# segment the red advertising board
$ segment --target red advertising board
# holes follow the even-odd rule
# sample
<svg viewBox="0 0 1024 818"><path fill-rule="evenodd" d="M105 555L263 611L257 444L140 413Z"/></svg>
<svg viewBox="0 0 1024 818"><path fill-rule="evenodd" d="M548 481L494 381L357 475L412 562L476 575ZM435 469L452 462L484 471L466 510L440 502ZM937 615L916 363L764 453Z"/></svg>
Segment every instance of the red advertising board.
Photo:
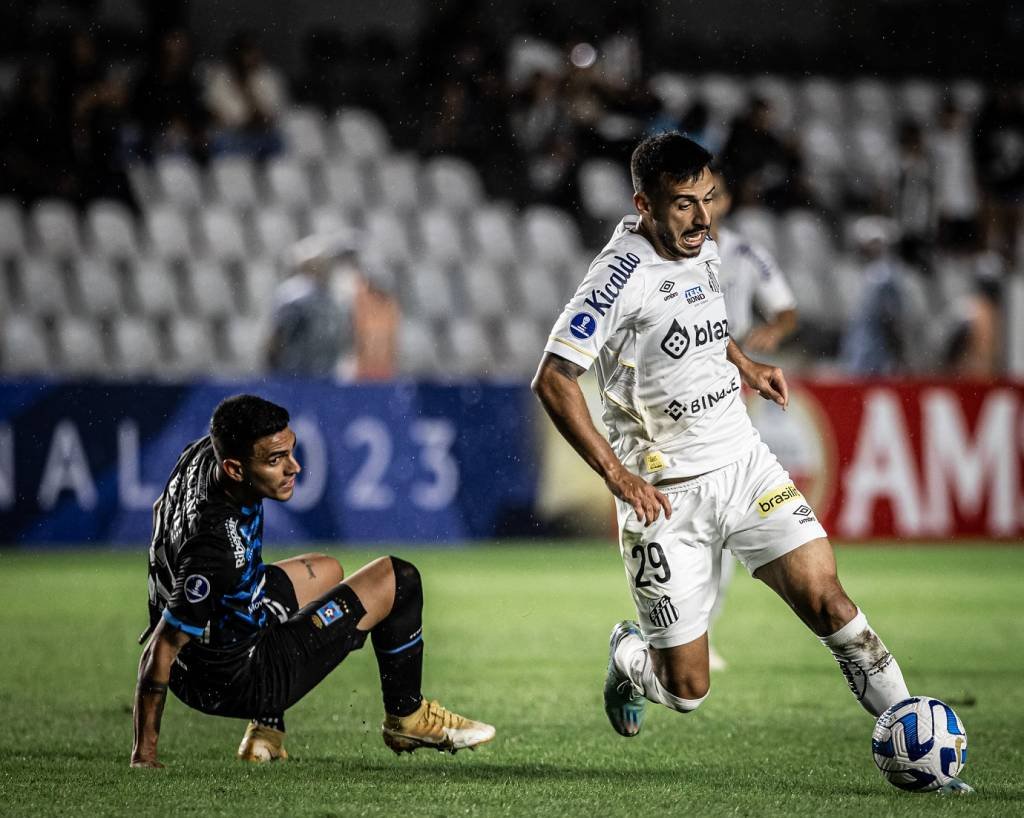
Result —
<svg viewBox="0 0 1024 818"><path fill-rule="evenodd" d="M948 538L992 538L1024 540L1024 383L998 382L884 381L843 382L807 381L791 384L791 402L787 412L759 398L748 399L750 413L761 434L811 502L831 536L837 539L905 538L934 540Z"/></svg>

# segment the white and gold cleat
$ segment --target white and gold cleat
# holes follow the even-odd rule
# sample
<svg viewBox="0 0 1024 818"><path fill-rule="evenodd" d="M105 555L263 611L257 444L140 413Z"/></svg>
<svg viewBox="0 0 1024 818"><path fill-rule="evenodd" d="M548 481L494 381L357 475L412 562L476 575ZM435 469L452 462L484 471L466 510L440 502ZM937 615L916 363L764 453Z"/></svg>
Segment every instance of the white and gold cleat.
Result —
<svg viewBox="0 0 1024 818"><path fill-rule="evenodd" d="M244 761L259 763L263 763L288 759L288 754L283 745L285 732L276 729L250 722L237 752L238 758Z"/></svg>
<svg viewBox="0 0 1024 818"><path fill-rule="evenodd" d="M431 748L452 753L465 748L472 749L493 739L496 732L494 726L467 718L446 709L438 702L424 699L417 711L403 718L386 714L382 727L383 739L386 745L396 753L411 752L420 748Z"/></svg>

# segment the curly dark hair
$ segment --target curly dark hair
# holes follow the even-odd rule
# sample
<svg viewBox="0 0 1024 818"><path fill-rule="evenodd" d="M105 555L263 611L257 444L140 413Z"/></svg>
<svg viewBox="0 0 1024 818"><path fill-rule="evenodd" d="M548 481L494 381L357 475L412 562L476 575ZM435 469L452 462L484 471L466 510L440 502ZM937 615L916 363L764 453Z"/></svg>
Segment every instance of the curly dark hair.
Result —
<svg viewBox="0 0 1024 818"><path fill-rule="evenodd" d="M243 394L226 398L217 405L210 422L210 435L219 461L229 458L243 459L252 455L254 441L283 430L288 424L290 415L286 409L255 395Z"/></svg>
<svg viewBox="0 0 1024 818"><path fill-rule="evenodd" d="M665 177L674 182L686 182L696 180L713 159L713 155L699 144L676 131L669 131L650 136L641 141L632 154L630 168L635 192L650 196L660 190Z"/></svg>

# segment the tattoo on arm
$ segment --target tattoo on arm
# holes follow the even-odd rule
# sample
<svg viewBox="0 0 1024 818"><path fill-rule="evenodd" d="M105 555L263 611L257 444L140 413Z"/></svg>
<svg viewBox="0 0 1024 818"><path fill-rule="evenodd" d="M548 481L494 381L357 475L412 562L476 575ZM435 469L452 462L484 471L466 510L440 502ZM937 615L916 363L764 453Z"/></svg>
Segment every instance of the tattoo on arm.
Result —
<svg viewBox="0 0 1024 818"><path fill-rule="evenodd" d="M311 561L304 558L300 561L305 565L310 579L314 579L316 578Z"/></svg>
<svg viewBox="0 0 1024 818"><path fill-rule="evenodd" d="M577 380L586 370L582 367L564 358L554 355L550 355L548 359L548 365L560 374L572 380Z"/></svg>

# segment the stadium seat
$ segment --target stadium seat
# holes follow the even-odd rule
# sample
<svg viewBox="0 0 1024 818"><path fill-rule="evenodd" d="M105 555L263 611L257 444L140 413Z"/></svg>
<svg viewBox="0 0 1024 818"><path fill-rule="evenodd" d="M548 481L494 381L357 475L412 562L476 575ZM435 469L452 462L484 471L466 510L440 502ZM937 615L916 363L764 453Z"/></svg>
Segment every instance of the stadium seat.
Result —
<svg viewBox="0 0 1024 818"><path fill-rule="evenodd" d="M131 161L126 167L129 185L136 202L143 208L150 206L158 197L153 173L148 165L140 161Z"/></svg>
<svg viewBox="0 0 1024 818"><path fill-rule="evenodd" d="M515 214L509 206L503 203L489 203L473 213L470 224L470 229L476 249L475 256L486 262L500 266L513 264L522 253L519 241L517 220Z"/></svg>
<svg viewBox="0 0 1024 818"><path fill-rule="evenodd" d="M74 281L78 304L85 315L93 317L109 317L124 311L124 301L118 279L118 273L114 266L102 260L86 257L77 260L71 268L71 274Z"/></svg>
<svg viewBox="0 0 1024 818"><path fill-rule="evenodd" d="M569 295L557 270L546 269L536 265L531 264L512 270L512 279L509 283L516 294L516 299L523 314L552 324L564 306Z"/></svg>
<svg viewBox="0 0 1024 818"><path fill-rule="evenodd" d="M154 374L160 371L165 362L165 358L158 332L150 320L137 317L121 316L112 321L111 333L113 352L113 364L116 370L122 374L136 376Z"/></svg>
<svg viewBox="0 0 1024 818"><path fill-rule="evenodd" d="M82 244L79 235L78 218L73 208L66 200L48 199L39 201L31 210L30 220L37 250L40 255L54 259L59 258L64 259L73 258L81 252Z"/></svg>
<svg viewBox="0 0 1024 818"><path fill-rule="evenodd" d="M465 377L494 375L493 331L488 328L478 319L471 317L450 318L446 323L446 335L449 353L445 368L450 373Z"/></svg>
<svg viewBox="0 0 1024 818"><path fill-rule="evenodd" d="M785 213L781 220L781 241L778 248L779 254L776 258L784 270L791 266L801 266L813 270L826 270L831 268L836 256L836 249L832 231L820 216L813 211L802 209L794 209Z"/></svg>
<svg viewBox="0 0 1024 818"><path fill-rule="evenodd" d="M407 285L399 295L408 307L404 312L428 318L439 318L453 314L457 307L453 277L449 269L426 263L418 263L410 267L407 279Z"/></svg>
<svg viewBox="0 0 1024 818"><path fill-rule="evenodd" d="M382 209L368 213L365 230L365 243L379 261L388 264L397 262L406 263L412 259L412 251L406 221L390 210Z"/></svg>
<svg viewBox="0 0 1024 818"><path fill-rule="evenodd" d="M51 369L49 347L43 326L36 318L25 315L13 315L0 322L0 356L2 356L2 371L12 375L43 374Z"/></svg>
<svg viewBox="0 0 1024 818"><path fill-rule="evenodd" d="M333 206L348 214L360 214L372 204L368 191L366 176L358 162L348 159L335 159L327 163L324 178L328 205Z"/></svg>
<svg viewBox="0 0 1024 818"><path fill-rule="evenodd" d="M509 289L500 270L484 261L466 263L461 269L462 291L465 295L469 313L477 317L492 318L507 314L510 306Z"/></svg>
<svg viewBox="0 0 1024 818"><path fill-rule="evenodd" d="M397 364L401 374L422 376L437 374L441 369L442 354L438 347L438 334L434 328L433 323L419 316L411 315L404 315L400 324L398 332Z"/></svg>
<svg viewBox="0 0 1024 818"><path fill-rule="evenodd" d="M286 209L278 207L262 207L255 213L255 223L257 236L264 256L276 262L280 261L286 252L299 238L299 231L293 217Z"/></svg>
<svg viewBox="0 0 1024 818"><path fill-rule="evenodd" d="M215 369L215 349L208 324L202 319L179 315L172 319L169 326L170 344L172 348L172 357L168 364L169 368L178 374L196 375L207 374Z"/></svg>
<svg viewBox="0 0 1024 818"><path fill-rule="evenodd" d="M847 184L853 190L859 193L868 201L889 200L897 183L899 171L899 152L893 131L890 127L867 120L851 129L848 135L850 147L847 153Z"/></svg>
<svg viewBox="0 0 1024 818"><path fill-rule="evenodd" d="M779 228L776 217L773 212L763 207L748 206L740 208L728 216L728 220L736 230L749 240L754 242L762 247L777 260L780 260L780 249L778 240Z"/></svg>
<svg viewBox="0 0 1024 818"><path fill-rule="evenodd" d="M835 290L831 283L831 270L812 269L798 265L790 265L785 271L787 279L795 295L801 322L817 326L838 328L845 309L840 300L835 297Z"/></svg>
<svg viewBox="0 0 1024 818"><path fill-rule="evenodd" d="M24 256L27 251L27 245L22 210L20 205L15 199L3 198L0 202L0 261L11 258L18 258Z"/></svg>
<svg viewBox="0 0 1024 818"><path fill-rule="evenodd" d="M390 142L385 126L375 115L368 111L354 108L344 108L336 115L333 126L337 140L338 151L344 156L362 161L378 159L386 155L390 149Z"/></svg>
<svg viewBox="0 0 1024 818"><path fill-rule="evenodd" d="M216 317L234 314L240 312L240 307L244 305L244 294L239 293L226 268L215 261L199 260L191 264L188 277L191 293L191 299L195 314L210 317Z"/></svg>
<svg viewBox="0 0 1024 818"><path fill-rule="evenodd" d="M895 113L893 95L889 86L883 81L869 77L862 77L851 82L846 95L848 111L847 119L848 123L860 123L869 122L891 128L895 120Z"/></svg>
<svg viewBox="0 0 1024 818"><path fill-rule="evenodd" d="M70 311L69 284L63 272L61 263L44 258L32 257L24 261L20 266L21 289L24 300L23 307L29 314L37 316L50 316L66 314Z"/></svg>
<svg viewBox="0 0 1024 818"><path fill-rule="evenodd" d="M578 177L581 201L584 211L593 218L605 220L617 220L634 211L632 200L633 192L627 172L621 162L608 159L588 159L581 164Z"/></svg>
<svg viewBox="0 0 1024 818"><path fill-rule="evenodd" d="M412 210L420 205L419 179L420 171L418 160L412 154L393 154L375 165L375 178L377 193L377 200L380 205L397 211Z"/></svg>
<svg viewBox="0 0 1024 818"><path fill-rule="evenodd" d="M864 263L853 254L842 253L836 256L831 266L832 280L834 284L834 291L828 295L835 300L841 328L845 327L853 317L855 311L861 302L865 281L863 271ZM801 293L796 292L797 305L800 310ZM792 287L795 282L790 282Z"/></svg>
<svg viewBox="0 0 1024 818"><path fill-rule="evenodd" d="M523 217L523 237L529 258L547 267L557 267L575 262L581 246L577 224L568 213L560 209L543 205L534 205L527 209Z"/></svg>
<svg viewBox="0 0 1024 818"><path fill-rule="evenodd" d="M459 217L451 211L435 208L421 213L419 217L419 235L425 261L448 265L456 263L463 259L466 255L464 235Z"/></svg>
<svg viewBox="0 0 1024 818"><path fill-rule="evenodd" d="M745 82L739 78L723 74L712 73L704 75L698 84L698 91L710 112L710 120L721 123L729 123L747 107L749 95Z"/></svg>
<svg viewBox="0 0 1024 818"><path fill-rule="evenodd" d="M840 206L846 169L846 146L840 132L840 121L819 117L809 121L800 131L800 142L805 168L804 176L809 187L821 202L835 206Z"/></svg>
<svg viewBox="0 0 1024 818"><path fill-rule="evenodd" d="M1024 379L1024 277L1018 274L1010 277L1007 282L1007 296L1004 315L1004 325L1006 329L1006 355L1007 375L1017 379Z"/></svg>
<svg viewBox="0 0 1024 818"><path fill-rule="evenodd" d="M920 78L915 78L904 81L896 91L897 103L897 109L901 118L908 116L912 118L921 125L927 127L935 123L940 105L942 94L936 83Z"/></svg>
<svg viewBox="0 0 1024 818"><path fill-rule="evenodd" d="M545 347L550 327L543 326L539 321L529 317L511 315L503 321L502 332L504 353L500 360L504 369L510 374L522 377L531 376L537 369Z"/></svg>
<svg viewBox="0 0 1024 818"><path fill-rule="evenodd" d="M673 117L678 119L686 113L698 97L696 90L698 83L693 78L674 72L660 72L652 76L648 84L652 92L661 103L666 113Z"/></svg>
<svg viewBox="0 0 1024 818"><path fill-rule="evenodd" d="M466 160L451 156L439 156L429 160L423 170L425 185L431 202L437 207L461 213L472 211L479 205L483 198L483 187L476 169Z"/></svg>
<svg viewBox="0 0 1024 818"><path fill-rule="evenodd" d="M799 120L804 121L821 121L834 123L835 127L841 127L843 121L844 111L843 97L845 92L838 83L824 77L811 77L802 83L798 91Z"/></svg>
<svg viewBox="0 0 1024 818"><path fill-rule="evenodd" d="M252 316L265 316L270 314L274 292L280 279L277 270L277 266L265 260L254 260L242 267L245 289L245 307L244 314Z"/></svg>
<svg viewBox="0 0 1024 818"><path fill-rule="evenodd" d="M192 160L179 156L158 156L155 162L155 169L160 195L164 201L187 213L201 206L203 198L200 172Z"/></svg>
<svg viewBox="0 0 1024 818"><path fill-rule="evenodd" d="M240 374L253 374L264 370L269 338L268 326L264 323L240 316L234 316L227 319L225 326L225 338L228 370Z"/></svg>
<svg viewBox="0 0 1024 818"><path fill-rule="evenodd" d="M194 255L189 226L184 215L171 205L156 205L146 211L145 218L149 247L153 255L161 259L188 259Z"/></svg>
<svg viewBox="0 0 1024 818"><path fill-rule="evenodd" d="M780 129L790 131L798 120L797 115L799 103L797 90L793 84L782 77L771 75L762 75L754 78L750 85L750 93L769 101L774 113L774 119Z"/></svg>
<svg viewBox="0 0 1024 818"><path fill-rule="evenodd" d="M247 241L242 223L233 211L225 206L214 205L203 209L199 219L200 231L206 253L212 258L220 262L243 262L249 254L250 243Z"/></svg>
<svg viewBox="0 0 1024 818"><path fill-rule="evenodd" d="M308 176L300 163L293 159L279 157L269 161L265 170L267 188L271 201L296 213L303 212L311 206L313 200Z"/></svg>
<svg viewBox="0 0 1024 818"><path fill-rule="evenodd" d="M90 205L86 218L86 230L89 243L94 253L105 259L131 259L139 256L139 244L136 234L135 219L126 206L117 201L101 200Z"/></svg>
<svg viewBox="0 0 1024 818"><path fill-rule="evenodd" d="M332 203L314 208L310 215L310 225L313 234L328 235L337 235L343 233L357 235L359 232L354 224L349 220L344 212Z"/></svg>
<svg viewBox="0 0 1024 818"><path fill-rule="evenodd" d="M177 275L169 262L158 258L141 259L131 267L134 300L139 312L144 316L150 317L174 314L181 311L181 303Z"/></svg>
<svg viewBox="0 0 1024 818"><path fill-rule="evenodd" d="M324 123L322 115L316 109L308 107L296 107L289 110L282 116L281 123L287 153L294 158L306 162L321 160L326 154L326 142L324 134Z"/></svg>
<svg viewBox="0 0 1024 818"><path fill-rule="evenodd" d="M986 93L984 85L976 80L964 78L956 81L952 85L950 93L958 108L963 111L972 119L977 116L985 102Z"/></svg>
<svg viewBox="0 0 1024 818"><path fill-rule="evenodd" d="M260 196L257 188L256 177L253 161L247 157L237 155L218 156L211 161L209 175L213 194L216 201L237 209L250 209L256 207L259 203Z"/></svg>
<svg viewBox="0 0 1024 818"><path fill-rule="evenodd" d="M104 373L108 365L107 356L100 333L100 329L95 320L72 316L66 316L55 324L55 335L57 350L57 370L64 374L77 375L94 375Z"/></svg>

